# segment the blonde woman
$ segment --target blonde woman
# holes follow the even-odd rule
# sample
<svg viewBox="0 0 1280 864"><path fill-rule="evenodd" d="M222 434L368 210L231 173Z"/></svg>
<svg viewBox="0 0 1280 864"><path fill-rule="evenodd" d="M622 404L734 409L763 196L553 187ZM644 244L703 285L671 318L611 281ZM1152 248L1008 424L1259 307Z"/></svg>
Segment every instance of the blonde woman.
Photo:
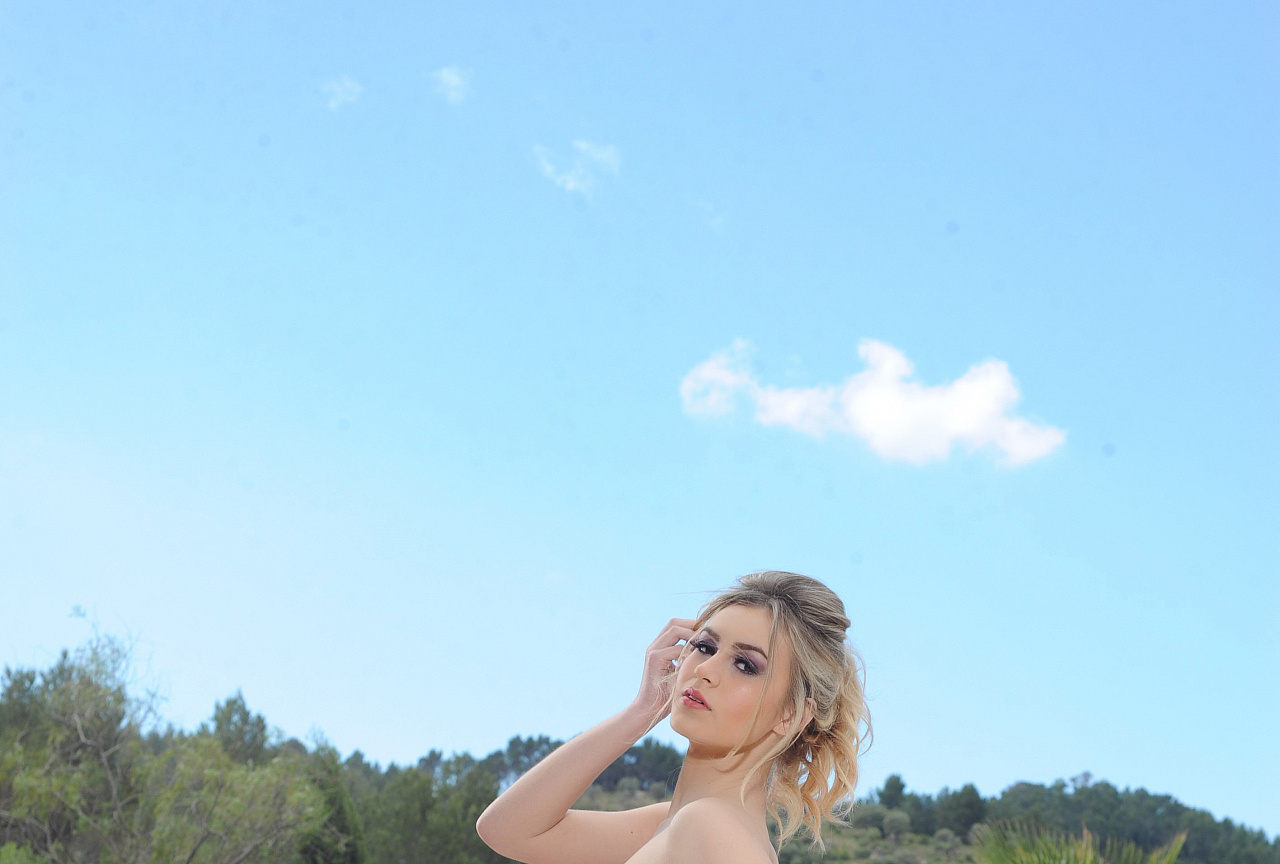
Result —
<svg viewBox="0 0 1280 864"><path fill-rule="evenodd" d="M779 846L803 824L816 836L824 819L838 820L856 785L858 752L870 731L857 657L845 641L849 622L840 599L821 582L798 574L771 571L747 575L707 604L695 620L673 618L648 648L639 693L627 708L564 744L509 787L482 813L476 827L483 840L500 855L531 864L776 864L778 858L765 824L770 811L779 822ZM669 713L672 728L689 742L672 801L621 812L589 812L569 809L600 773Z"/></svg>

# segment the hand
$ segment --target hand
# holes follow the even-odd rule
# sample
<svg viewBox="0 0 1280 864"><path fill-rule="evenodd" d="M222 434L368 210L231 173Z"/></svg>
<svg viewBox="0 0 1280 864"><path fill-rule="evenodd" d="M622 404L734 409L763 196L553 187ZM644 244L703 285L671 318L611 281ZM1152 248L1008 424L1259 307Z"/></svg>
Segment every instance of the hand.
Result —
<svg viewBox="0 0 1280 864"><path fill-rule="evenodd" d="M671 693L676 667L675 661L680 657L693 633L694 620L673 618L646 650L644 668L639 692L633 703L634 710L642 713L650 729L666 716L670 710Z"/></svg>

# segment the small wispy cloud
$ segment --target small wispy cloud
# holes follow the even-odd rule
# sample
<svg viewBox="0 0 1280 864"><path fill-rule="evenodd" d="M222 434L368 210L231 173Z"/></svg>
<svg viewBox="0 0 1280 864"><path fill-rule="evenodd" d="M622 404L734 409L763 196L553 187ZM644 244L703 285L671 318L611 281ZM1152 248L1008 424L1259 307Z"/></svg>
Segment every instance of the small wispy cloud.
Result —
<svg viewBox="0 0 1280 864"><path fill-rule="evenodd" d="M602 144L579 138L572 143L575 154L570 165L558 168L549 149L535 145L534 151L539 161L542 174L561 188L571 193L579 193L589 198L599 171L617 176L620 172L621 158L619 149L614 145Z"/></svg>
<svg viewBox="0 0 1280 864"><path fill-rule="evenodd" d="M614 145L603 145L583 139L578 139L573 142L574 149L589 161L600 165L615 175L619 173L621 159L619 149Z"/></svg>
<svg viewBox="0 0 1280 864"><path fill-rule="evenodd" d="M345 76L324 82L320 87L321 92L328 97L327 105L332 110L337 110L343 105L357 101L363 93L364 87L349 77Z"/></svg>
<svg viewBox="0 0 1280 864"><path fill-rule="evenodd" d="M436 83L436 91L442 95L451 104L459 104L466 100L470 93L470 73L454 66L446 66L434 72L432 76Z"/></svg>
<svg viewBox="0 0 1280 864"><path fill-rule="evenodd" d="M867 367L839 385L782 388L758 383L749 365L750 345L742 339L693 368L679 386L685 412L695 415L725 415L733 410L741 394L755 404L754 420L764 426L782 426L818 438L830 433L857 437L885 460L923 464L947 459L956 444L971 450L995 448L1006 465L1019 466L1047 456L1065 442L1065 431L1010 414L1021 397L1016 383L1004 361L989 360L976 364L951 383L929 386L910 379L914 367L902 352L890 345L870 339L861 341L857 350Z"/></svg>

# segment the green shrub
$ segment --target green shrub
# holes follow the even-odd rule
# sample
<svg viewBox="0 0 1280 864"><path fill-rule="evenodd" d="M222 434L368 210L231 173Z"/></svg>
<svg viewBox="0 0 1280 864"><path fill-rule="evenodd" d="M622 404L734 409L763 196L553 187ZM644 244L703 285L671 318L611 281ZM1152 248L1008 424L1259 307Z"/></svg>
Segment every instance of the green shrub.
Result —
<svg viewBox="0 0 1280 864"><path fill-rule="evenodd" d="M7 843L0 847L0 864L45 864L46 859L42 859L26 848L20 847L13 843Z"/></svg>
<svg viewBox="0 0 1280 864"><path fill-rule="evenodd" d="M883 832L883 822L888 809L882 805L876 804L860 803L855 806L850 815L850 824L857 828L874 828Z"/></svg>
<svg viewBox="0 0 1280 864"><path fill-rule="evenodd" d="M884 836L892 839L896 842L900 840L902 836L910 831L911 825L909 816L903 810L890 810L884 815L882 829Z"/></svg>

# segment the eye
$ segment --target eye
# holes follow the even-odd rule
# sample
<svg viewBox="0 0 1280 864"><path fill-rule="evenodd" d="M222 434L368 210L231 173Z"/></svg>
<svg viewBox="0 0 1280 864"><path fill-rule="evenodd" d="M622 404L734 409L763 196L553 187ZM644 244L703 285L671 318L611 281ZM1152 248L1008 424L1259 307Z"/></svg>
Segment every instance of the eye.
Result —
<svg viewBox="0 0 1280 864"><path fill-rule="evenodd" d="M747 675L759 675L759 668L750 658L744 655L739 655L732 660L735 668ZM695 651L706 656L714 656L717 652L717 646L712 642L706 639L696 639L686 644Z"/></svg>

